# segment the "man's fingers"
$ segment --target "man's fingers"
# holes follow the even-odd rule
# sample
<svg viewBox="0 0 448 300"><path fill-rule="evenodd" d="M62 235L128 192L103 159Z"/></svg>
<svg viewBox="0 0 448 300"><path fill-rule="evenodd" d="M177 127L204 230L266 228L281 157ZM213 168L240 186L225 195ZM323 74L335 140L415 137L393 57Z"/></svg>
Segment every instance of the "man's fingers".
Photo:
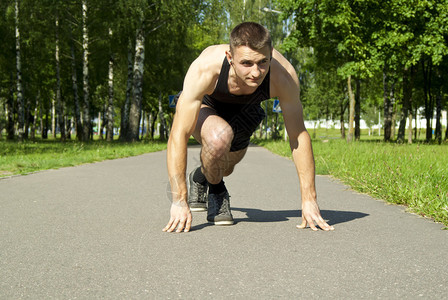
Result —
<svg viewBox="0 0 448 300"><path fill-rule="evenodd" d="M171 226L174 220L175 219L171 218L170 219L168 223L163 229L162 231L167 232L168 230Z"/></svg>
<svg viewBox="0 0 448 300"><path fill-rule="evenodd" d="M175 230L179 223L179 219L175 219L171 226L167 231L168 232L173 232Z"/></svg>
<svg viewBox="0 0 448 300"><path fill-rule="evenodd" d="M187 219L186 226L185 225L185 230L184 230L185 232L189 232L191 227L192 219L192 218L190 215Z"/></svg>
<svg viewBox="0 0 448 300"><path fill-rule="evenodd" d="M318 230L313 220L312 220L309 222L308 223L310 227L313 231L317 231Z"/></svg>
<svg viewBox="0 0 448 300"><path fill-rule="evenodd" d="M307 222L305 218L302 218L302 222L301 225L297 225L296 227L300 229L305 229L307 226Z"/></svg>
<svg viewBox="0 0 448 300"><path fill-rule="evenodd" d="M330 231L335 229L333 228L335 227L331 226L322 219L323 220L319 220L318 224L320 228L326 231Z"/></svg>
<svg viewBox="0 0 448 300"><path fill-rule="evenodd" d="M305 229L309 224L309 226L313 231L317 231L318 229L315 224L316 223L322 230L326 231L330 231L334 230L334 227L329 225L330 224L326 223L324 219L320 217L315 219L310 222L304 217L302 217L302 224L295 226L300 229Z"/></svg>
<svg viewBox="0 0 448 300"><path fill-rule="evenodd" d="M186 222L186 220L185 219L181 219L179 222L179 224L176 231L177 233L182 232L185 226Z"/></svg>

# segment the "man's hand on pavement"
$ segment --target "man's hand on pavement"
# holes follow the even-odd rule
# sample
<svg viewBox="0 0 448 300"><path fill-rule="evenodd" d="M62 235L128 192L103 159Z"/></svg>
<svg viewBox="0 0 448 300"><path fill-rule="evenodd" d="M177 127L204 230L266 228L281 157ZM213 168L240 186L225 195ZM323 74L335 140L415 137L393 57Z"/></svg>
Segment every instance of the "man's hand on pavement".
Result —
<svg viewBox="0 0 448 300"><path fill-rule="evenodd" d="M171 216L169 222L163 230L165 232L172 232L176 229L176 232L187 232L191 229L192 215L189 207L186 202L178 201L180 202L174 202L172 203L170 212Z"/></svg>
<svg viewBox="0 0 448 300"><path fill-rule="evenodd" d="M301 225L297 225L297 228L302 229L306 228L308 224L312 230L316 231L318 230L315 224L316 224L323 230L327 231L334 230L334 227L329 225L322 217L317 203L316 201L302 201L302 221Z"/></svg>

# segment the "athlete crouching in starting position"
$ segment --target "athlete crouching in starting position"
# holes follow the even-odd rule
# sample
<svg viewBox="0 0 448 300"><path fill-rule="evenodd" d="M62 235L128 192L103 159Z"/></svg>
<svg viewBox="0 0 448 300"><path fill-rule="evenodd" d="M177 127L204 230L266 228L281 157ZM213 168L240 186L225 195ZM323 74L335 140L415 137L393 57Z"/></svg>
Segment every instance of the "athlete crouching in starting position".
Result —
<svg viewBox="0 0 448 300"><path fill-rule="evenodd" d="M280 101L294 161L299 176L302 201L302 222L297 228L305 228L308 224L313 230L317 230L316 223L322 230L334 230L322 219L316 198L315 183L315 167L310 137L304 126L301 104L299 98L299 82L294 68L279 52L273 49L269 31L259 24L248 22L235 26L230 37L230 45L217 45L208 47L191 65L185 77L183 90L177 102L176 112L168 143L167 158L167 165L173 200L170 212L170 219L163 231L189 232L191 226L192 216L191 211L208 210L207 220L217 225L233 225L233 219L230 209L229 195L222 178L231 174L235 166L244 157L252 134L266 115L259 104L264 100L277 97ZM191 134L202 145L201 152L202 165L189 174L190 187L188 194L186 181L187 143Z"/></svg>

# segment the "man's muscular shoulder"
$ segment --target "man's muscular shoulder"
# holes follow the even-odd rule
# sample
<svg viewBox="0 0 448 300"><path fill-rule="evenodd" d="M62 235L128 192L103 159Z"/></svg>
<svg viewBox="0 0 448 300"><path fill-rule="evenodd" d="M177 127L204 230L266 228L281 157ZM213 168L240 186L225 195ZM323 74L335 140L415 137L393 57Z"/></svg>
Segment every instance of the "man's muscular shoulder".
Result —
<svg viewBox="0 0 448 300"><path fill-rule="evenodd" d="M289 61L284 57L281 53L274 49L273 54L273 58L271 64L271 96L276 97L280 96L279 94L288 90L293 86L299 89L299 82L296 71Z"/></svg>
<svg viewBox="0 0 448 300"><path fill-rule="evenodd" d="M202 86L207 94L213 92L217 80L219 76L222 65L223 60L225 56L225 51L229 49L229 45L214 45L206 48L196 59L191 65L189 70L187 74L188 79L196 83L196 85Z"/></svg>

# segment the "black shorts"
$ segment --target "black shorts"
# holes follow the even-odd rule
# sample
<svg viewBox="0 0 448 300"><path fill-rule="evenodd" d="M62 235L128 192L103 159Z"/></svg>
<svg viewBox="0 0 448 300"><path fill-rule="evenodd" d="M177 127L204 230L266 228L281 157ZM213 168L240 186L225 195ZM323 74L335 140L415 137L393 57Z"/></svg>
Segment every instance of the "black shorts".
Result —
<svg viewBox="0 0 448 300"><path fill-rule="evenodd" d="M250 142L250 138L260 124L266 116L265 111L261 108L260 104L254 104L244 105L240 104L218 103L202 103L208 105L215 110L217 115L224 119L232 128L234 135L231 145L230 151L232 152L241 150L247 148Z"/></svg>
<svg viewBox="0 0 448 300"><path fill-rule="evenodd" d="M217 115L224 119L232 128L234 135L231 145L230 152L242 150L248 147L250 142L250 138L260 124L266 116L265 112L261 107L261 103L253 104L235 104L219 102L215 101L211 102L205 97L203 100L203 104L207 105L215 111ZM175 97L175 102L177 105L177 101L181 93L180 91Z"/></svg>

